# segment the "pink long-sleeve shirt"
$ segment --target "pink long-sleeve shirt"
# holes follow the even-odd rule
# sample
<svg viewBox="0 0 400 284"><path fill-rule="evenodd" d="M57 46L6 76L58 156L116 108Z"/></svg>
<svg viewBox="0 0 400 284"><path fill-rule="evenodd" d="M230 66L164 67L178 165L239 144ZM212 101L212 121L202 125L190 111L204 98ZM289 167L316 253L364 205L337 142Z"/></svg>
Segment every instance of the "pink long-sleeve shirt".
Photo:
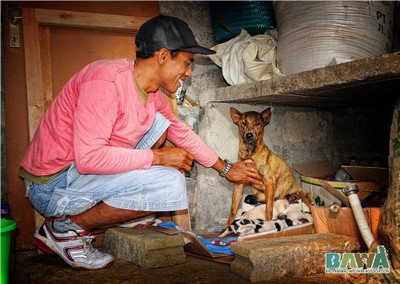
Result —
<svg viewBox="0 0 400 284"><path fill-rule="evenodd" d="M167 139L177 146L185 149L194 155L196 161L206 167L211 167L218 159L217 154L210 148L184 123L175 116L168 100L162 92L148 93L146 106L141 101L133 74L134 62L128 59L118 59L97 61L88 65L70 79L45 113L23 159L20 164L26 171L37 176L44 176L56 173L75 162L79 172L83 174L113 174L138 169L146 169L151 166L153 159L153 152L149 150L139 150L133 149L152 125L157 111L166 117L171 123L168 132Z"/></svg>

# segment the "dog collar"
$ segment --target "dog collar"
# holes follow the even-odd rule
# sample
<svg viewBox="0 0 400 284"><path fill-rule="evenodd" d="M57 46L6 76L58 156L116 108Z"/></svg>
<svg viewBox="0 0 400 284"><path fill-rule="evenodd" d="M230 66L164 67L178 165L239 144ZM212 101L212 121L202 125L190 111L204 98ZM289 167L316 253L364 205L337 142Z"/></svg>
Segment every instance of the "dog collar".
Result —
<svg viewBox="0 0 400 284"><path fill-rule="evenodd" d="M226 177L226 176L230 170L232 168L233 164L230 160L227 159L223 160L227 163L226 164L224 171L219 174L221 177Z"/></svg>

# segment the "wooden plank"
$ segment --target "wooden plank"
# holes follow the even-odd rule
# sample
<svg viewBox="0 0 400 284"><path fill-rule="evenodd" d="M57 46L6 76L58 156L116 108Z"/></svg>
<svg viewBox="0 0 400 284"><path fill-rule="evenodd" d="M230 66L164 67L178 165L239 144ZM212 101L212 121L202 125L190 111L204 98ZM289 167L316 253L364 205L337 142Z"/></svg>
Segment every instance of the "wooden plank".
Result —
<svg viewBox="0 0 400 284"><path fill-rule="evenodd" d="M43 80L41 67L41 55L39 43L40 42L39 27L34 14L34 9L24 8L22 10L22 16L24 20L23 28L25 57L25 65L27 89L28 115L29 121L29 135L31 141L39 124L40 120L44 113L43 86Z"/></svg>
<svg viewBox="0 0 400 284"><path fill-rule="evenodd" d="M338 213L334 213L330 212L329 207L313 206L311 209L314 220L314 225L316 233L331 233L353 237L357 238L360 244L365 244L355 219L351 208L341 208ZM363 208L363 212L365 216L368 225L375 239L377 235L379 220L380 212L381 208L375 207L373 208Z"/></svg>
<svg viewBox="0 0 400 284"><path fill-rule="evenodd" d="M369 211L370 209L370 217L371 227L371 231L374 237L377 238L378 234L378 227L380 218L381 208L370 207L372 208L367 208Z"/></svg>
<svg viewBox="0 0 400 284"><path fill-rule="evenodd" d="M166 222L171 221L175 224L181 227L183 230L191 232L192 231L191 227L190 214L189 209L184 209L186 210L181 210L165 212L157 212L156 217L157 215L157 219L161 220L162 222Z"/></svg>
<svg viewBox="0 0 400 284"><path fill-rule="evenodd" d="M85 28L90 28L106 30L110 30L128 32L137 32L143 23L149 19L145 17L123 16L119 15L103 14L57 10L43 9L36 9L36 17L40 25L50 25L74 27Z"/></svg>
<svg viewBox="0 0 400 284"><path fill-rule="evenodd" d="M40 37L40 45L42 64L43 87L44 111L50 105L53 100L52 79L51 53L50 38L50 28L47 26L41 26L39 31Z"/></svg>
<svg viewBox="0 0 400 284"><path fill-rule="evenodd" d="M190 214L188 209L184 209L186 210L181 210L173 211L171 212L172 220L174 223L181 227L186 231L191 231L191 227Z"/></svg>
<svg viewBox="0 0 400 284"><path fill-rule="evenodd" d="M28 113L29 136L31 141L32 140L41 118L44 113L44 96L42 68L40 43L39 45L40 39L39 26L35 18L34 9L22 8L22 16L24 20L23 28L24 38L25 61L26 77L27 91ZM35 228L39 228L43 222L43 218L36 210L34 215L35 223Z"/></svg>

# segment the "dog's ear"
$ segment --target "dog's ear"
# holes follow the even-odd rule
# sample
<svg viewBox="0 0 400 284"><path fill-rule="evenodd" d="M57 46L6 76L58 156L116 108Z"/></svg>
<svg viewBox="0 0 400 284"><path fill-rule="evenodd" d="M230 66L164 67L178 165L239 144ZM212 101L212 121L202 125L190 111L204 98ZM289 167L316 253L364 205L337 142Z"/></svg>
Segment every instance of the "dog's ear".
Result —
<svg viewBox="0 0 400 284"><path fill-rule="evenodd" d="M261 117L262 121L266 124L264 125L268 125L271 119L271 110L269 106L267 109L266 109L262 112L261 113Z"/></svg>
<svg viewBox="0 0 400 284"><path fill-rule="evenodd" d="M230 114L232 119L235 124L238 124L239 121L242 114L242 113L238 111L238 110L233 107L231 107L230 110Z"/></svg>

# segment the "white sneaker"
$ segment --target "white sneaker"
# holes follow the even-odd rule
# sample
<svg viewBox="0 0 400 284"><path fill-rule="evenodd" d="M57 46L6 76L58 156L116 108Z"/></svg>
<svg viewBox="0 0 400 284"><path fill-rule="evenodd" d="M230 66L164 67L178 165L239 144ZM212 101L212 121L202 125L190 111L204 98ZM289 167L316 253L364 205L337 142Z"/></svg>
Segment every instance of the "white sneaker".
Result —
<svg viewBox="0 0 400 284"><path fill-rule="evenodd" d="M46 253L51 254L57 254L72 267L79 270L93 270L105 268L111 266L113 263L114 259L110 254L101 252L93 248L91 242L94 238L94 236L90 236L90 231L78 231L58 232L53 229L52 225L54 218L51 217L46 219L44 223L34 234L34 244L40 249Z"/></svg>

